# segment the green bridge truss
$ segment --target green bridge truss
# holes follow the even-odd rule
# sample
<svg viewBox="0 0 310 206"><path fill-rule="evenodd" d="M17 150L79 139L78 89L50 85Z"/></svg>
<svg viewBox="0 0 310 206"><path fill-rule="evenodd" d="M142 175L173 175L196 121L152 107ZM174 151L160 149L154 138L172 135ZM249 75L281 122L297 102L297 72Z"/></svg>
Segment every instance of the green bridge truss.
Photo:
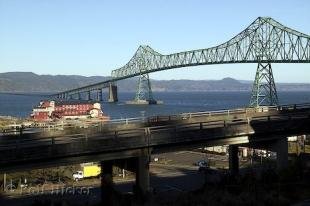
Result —
<svg viewBox="0 0 310 206"><path fill-rule="evenodd" d="M140 46L134 55L127 64L120 68L112 71L111 75L112 79L106 82L116 81L140 75L140 79L137 88L136 100L148 100L148 98L153 98L148 74L153 72L183 67L213 64L250 63L258 63L250 104L253 107L263 105L278 105L278 99L271 66L271 63L310 63L310 36L284 26L270 17L259 17L243 31L228 41L220 45L205 49L194 50L171 54L167 55L163 55L148 46ZM105 85L101 83L79 88L84 90L95 88L99 85ZM66 92L78 92L80 89L75 89Z"/></svg>

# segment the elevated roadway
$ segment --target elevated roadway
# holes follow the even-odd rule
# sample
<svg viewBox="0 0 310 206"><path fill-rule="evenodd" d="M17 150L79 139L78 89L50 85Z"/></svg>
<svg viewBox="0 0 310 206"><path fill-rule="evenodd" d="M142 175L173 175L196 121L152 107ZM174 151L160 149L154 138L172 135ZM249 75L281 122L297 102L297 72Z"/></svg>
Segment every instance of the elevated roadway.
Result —
<svg viewBox="0 0 310 206"><path fill-rule="evenodd" d="M254 144L258 142L270 142L274 139L295 135L305 134L309 132L310 110L310 104L294 105L256 109L242 109L210 112L188 113L177 115L152 117L142 120L116 122L109 124L100 124L90 128L69 128L59 131L46 131L38 133L34 133L14 135L3 134L0 137L0 172L15 170L19 168L53 166L75 163L121 159L139 156L142 149L153 153L170 150L177 150L181 148L186 148L198 146Z"/></svg>

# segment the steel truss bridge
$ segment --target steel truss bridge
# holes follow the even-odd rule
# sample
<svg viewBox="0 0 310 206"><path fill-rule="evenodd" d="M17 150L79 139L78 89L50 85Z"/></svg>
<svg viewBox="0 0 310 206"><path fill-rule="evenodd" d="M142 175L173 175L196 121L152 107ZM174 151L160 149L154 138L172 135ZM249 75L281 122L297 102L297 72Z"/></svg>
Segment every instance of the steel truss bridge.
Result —
<svg viewBox="0 0 310 206"><path fill-rule="evenodd" d="M62 92L54 95L60 98L74 98L74 94L81 98L81 93L86 93L89 100L90 98L90 91L97 91L97 98L102 100L102 88L110 87L109 101L117 101L117 88L115 83L120 80L138 76L139 78L135 100L138 101L147 101L151 102L155 101L152 94L151 85L149 78L149 73L171 69L184 67L213 64L253 63L258 64L250 102L250 107L256 107L262 105L278 105L278 100L276 88L272 70L271 63L310 63L310 36L285 26L270 17L259 17L245 29L227 42L210 48L187 51L165 55L161 54L153 49L149 46L140 46L136 52L126 65L118 69L112 71L110 80L87 86Z"/></svg>

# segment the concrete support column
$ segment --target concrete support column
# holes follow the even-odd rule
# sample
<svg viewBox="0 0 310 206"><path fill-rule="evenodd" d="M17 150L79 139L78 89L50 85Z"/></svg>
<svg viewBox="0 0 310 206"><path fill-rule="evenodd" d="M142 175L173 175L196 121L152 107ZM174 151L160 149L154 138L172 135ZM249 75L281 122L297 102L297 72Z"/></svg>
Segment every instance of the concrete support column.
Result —
<svg viewBox="0 0 310 206"><path fill-rule="evenodd" d="M82 99L81 94L79 91L78 96L78 100L81 100Z"/></svg>
<svg viewBox="0 0 310 206"><path fill-rule="evenodd" d="M91 91L87 91L87 95L86 99L89 100L91 100Z"/></svg>
<svg viewBox="0 0 310 206"><path fill-rule="evenodd" d="M135 190L136 194L141 197L145 197L149 191L150 189L150 184L149 165L149 156L147 155L143 155L145 156L137 157L136 182L136 186Z"/></svg>
<svg viewBox="0 0 310 206"><path fill-rule="evenodd" d="M101 164L101 196L102 204L105 205L113 205L113 183L112 172L113 162L111 161L103 161L99 164Z"/></svg>
<svg viewBox="0 0 310 206"><path fill-rule="evenodd" d="M114 83L110 83L109 86L109 95L108 102L117 102L118 100L117 87Z"/></svg>
<svg viewBox="0 0 310 206"><path fill-rule="evenodd" d="M238 150L238 146L236 145L229 145L229 170L231 175L233 176L238 175L239 171L239 167Z"/></svg>
<svg viewBox="0 0 310 206"><path fill-rule="evenodd" d="M97 92L97 101L101 101L99 102L103 101L102 93L102 89L99 89Z"/></svg>
<svg viewBox="0 0 310 206"><path fill-rule="evenodd" d="M6 191L6 173L4 173L3 178L3 191Z"/></svg>
<svg viewBox="0 0 310 206"><path fill-rule="evenodd" d="M288 142L286 137L279 139L275 142L273 152L274 150L277 154L277 166L278 170L282 170L288 167Z"/></svg>

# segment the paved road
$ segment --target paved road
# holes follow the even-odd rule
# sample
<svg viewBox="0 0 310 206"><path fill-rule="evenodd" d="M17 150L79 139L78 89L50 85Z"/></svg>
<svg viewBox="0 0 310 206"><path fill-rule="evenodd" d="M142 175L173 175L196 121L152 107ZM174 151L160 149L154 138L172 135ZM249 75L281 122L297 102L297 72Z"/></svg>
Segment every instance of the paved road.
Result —
<svg viewBox="0 0 310 206"><path fill-rule="evenodd" d="M152 189L154 189L158 192L168 190L185 191L189 191L194 190L199 188L203 185L204 181L204 174L198 172L198 168L194 166L190 166L182 165L178 166L164 165L157 164L155 165L151 165L151 171L150 182ZM131 192L134 181L129 181L127 182L120 182L116 183L116 189L122 192Z"/></svg>
<svg viewBox="0 0 310 206"><path fill-rule="evenodd" d="M150 182L152 189L154 189L156 193L163 193L169 191L191 191L200 188L204 182L204 174L198 172L198 168L192 164L197 160L201 159L200 155L194 155L189 152L184 152L186 153L167 153L164 155L168 158L173 157L177 158L181 154L182 154L182 159L187 160L177 162L175 161L173 165L169 164L167 165L155 163L150 165ZM4 205L17 206L32 202L40 196L40 200L51 199L58 200L67 199L69 202L74 201L81 203L89 202L94 203L100 200L100 189L99 187L100 181L93 180L89 191L86 186L82 189L82 193L88 193L86 194L81 194L80 186L76 186L64 192L68 194L61 195L62 191L55 192L51 195L51 191L46 191L43 193L48 195L35 195L30 196L26 194L18 197L12 196L1 201L0 200L0 205ZM132 188L134 183L134 179L129 179L125 180L115 180L115 188L119 191L126 193L132 192ZM83 182L79 182L79 185ZM71 193L75 192L75 194Z"/></svg>
<svg viewBox="0 0 310 206"><path fill-rule="evenodd" d="M227 165L227 156L223 155L208 154L190 151L181 151L177 152L165 153L153 156L151 159L158 158L158 162L152 162L150 166L150 182L152 190L157 194L172 194L184 191L192 191L201 188L205 181L206 177L204 173L198 172L198 167L193 164L196 162L205 159L211 159L215 160L221 164ZM50 199L59 200L66 199L70 202L87 203L85 202L95 203L100 201L100 179L90 179L74 183L73 189L72 187L67 190L63 196L62 194L62 190L55 192L51 195L51 191L45 191L44 193L49 195L40 195L40 199ZM135 181L133 177L124 179L116 178L114 179L115 189L123 193L131 193ZM38 198L38 196L30 196L26 194L20 197L12 196L4 201L1 205L8 205L12 206L17 205L23 205L26 203L31 203L33 200ZM80 188L84 188L82 194L81 193ZM216 179L216 175L211 178L212 179ZM75 192L75 194L71 193Z"/></svg>

